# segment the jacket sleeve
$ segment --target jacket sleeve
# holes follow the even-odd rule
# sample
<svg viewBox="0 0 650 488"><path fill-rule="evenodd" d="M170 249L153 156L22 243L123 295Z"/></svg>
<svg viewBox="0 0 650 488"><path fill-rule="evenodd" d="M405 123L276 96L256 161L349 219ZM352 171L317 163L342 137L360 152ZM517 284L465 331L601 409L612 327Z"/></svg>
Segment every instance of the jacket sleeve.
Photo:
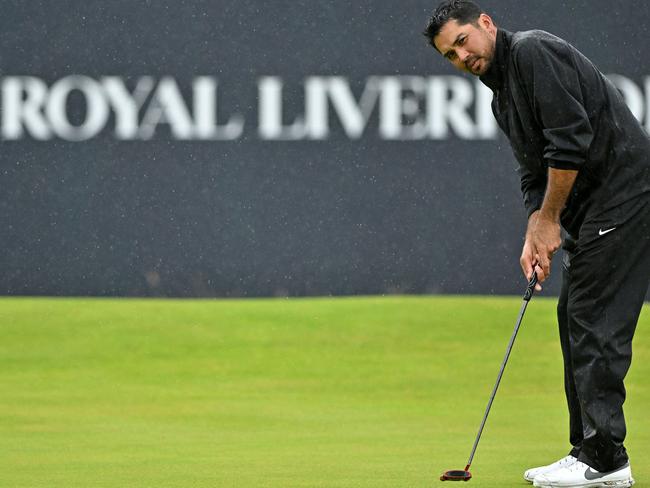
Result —
<svg viewBox="0 0 650 488"><path fill-rule="evenodd" d="M540 209L542 205L545 193L546 185L546 178L542 175L536 175L524 166L520 164L519 169L519 174L521 181L521 190L528 219L531 215L531 214Z"/></svg>
<svg viewBox="0 0 650 488"><path fill-rule="evenodd" d="M520 41L513 53L515 66L518 71L537 121L540 125L546 143L543 156L549 167L559 169L579 170L585 163L593 137L593 130L584 103L580 73L576 65L575 54L567 43L546 41L536 38L528 38Z"/></svg>

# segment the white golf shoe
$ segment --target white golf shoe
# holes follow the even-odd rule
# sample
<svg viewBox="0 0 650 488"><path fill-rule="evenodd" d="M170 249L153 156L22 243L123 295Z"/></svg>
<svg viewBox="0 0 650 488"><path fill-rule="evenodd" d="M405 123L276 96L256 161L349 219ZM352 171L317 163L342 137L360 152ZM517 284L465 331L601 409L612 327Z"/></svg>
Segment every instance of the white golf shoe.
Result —
<svg viewBox="0 0 650 488"><path fill-rule="evenodd" d="M534 486L546 488L626 488L630 487L634 484L629 463L622 467L610 472L598 472L583 462L577 461L567 467L562 467L556 470L542 474L537 475L534 479Z"/></svg>
<svg viewBox="0 0 650 488"><path fill-rule="evenodd" d="M550 472L554 471L561 468L567 467L577 462L577 458L571 455L569 455L549 465L533 468L532 468L524 472L524 479L532 483L536 476Z"/></svg>

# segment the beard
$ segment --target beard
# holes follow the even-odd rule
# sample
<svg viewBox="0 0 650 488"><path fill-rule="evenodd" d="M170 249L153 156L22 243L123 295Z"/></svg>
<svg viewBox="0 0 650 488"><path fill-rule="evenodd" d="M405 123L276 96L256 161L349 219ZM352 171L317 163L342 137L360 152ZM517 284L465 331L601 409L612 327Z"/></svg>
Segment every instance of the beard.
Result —
<svg viewBox="0 0 650 488"><path fill-rule="evenodd" d="M469 59L465 64L465 68L467 71L469 73L476 76L481 76L488 72L492 64L493 60L493 56L488 57L486 56L480 56L476 55Z"/></svg>
<svg viewBox="0 0 650 488"><path fill-rule="evenodd" d="M466 70L470 73L476 76L483 76L489 69L495 56L496 48L496 42L492 40L487 32L481 28L481 33L487 44L487 46L484 52L475 55L468 59L465 64ZM476 65L474 69L472 67Z"/></svg>

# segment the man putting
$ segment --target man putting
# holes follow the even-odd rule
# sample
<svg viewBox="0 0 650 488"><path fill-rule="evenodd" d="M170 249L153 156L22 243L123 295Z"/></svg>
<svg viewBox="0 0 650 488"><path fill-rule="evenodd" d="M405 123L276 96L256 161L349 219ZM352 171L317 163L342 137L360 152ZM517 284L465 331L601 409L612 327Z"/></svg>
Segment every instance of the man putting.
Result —
<svg viewBox="0 0 650 488"><path fill-rule="evenodd" d="M522 194L529 218L520 263L527 280L535 270L541 283L548 279L552 257L562 244L561 227L565 230L562 287L557 310L564 365L565 388L570 418L570 454L553 464L525 471L524 478L540 487L629 487L634 483L624 442L626 427L622 408L625 398L624 378L630 366L632 339L650 279L650 140L616 89L590 61L566 41L540 30L512 33L497 27L491 18L472 1L452 0L443 2L434 13L424 33L439 53L461 70L479 77L494 93L492 108L499 125L508 138L519 164Z"/></svg>

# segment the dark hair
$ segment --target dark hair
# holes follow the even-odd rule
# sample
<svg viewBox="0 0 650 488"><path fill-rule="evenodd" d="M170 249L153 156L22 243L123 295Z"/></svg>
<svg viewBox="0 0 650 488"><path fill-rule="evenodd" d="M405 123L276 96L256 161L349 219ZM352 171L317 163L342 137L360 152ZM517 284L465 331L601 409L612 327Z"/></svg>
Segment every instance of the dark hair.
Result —
<svg viewBox="0 0 650 488"><path fill-rule="evenodd" d="M434 39L446 23L451 20L456 20L461 26L469 23L476 24L480 15L484 12L477 4L469 0L444 0L436 9L433 13L423 33L423 35L429 39L429 43L435 47Z"/></svg>

